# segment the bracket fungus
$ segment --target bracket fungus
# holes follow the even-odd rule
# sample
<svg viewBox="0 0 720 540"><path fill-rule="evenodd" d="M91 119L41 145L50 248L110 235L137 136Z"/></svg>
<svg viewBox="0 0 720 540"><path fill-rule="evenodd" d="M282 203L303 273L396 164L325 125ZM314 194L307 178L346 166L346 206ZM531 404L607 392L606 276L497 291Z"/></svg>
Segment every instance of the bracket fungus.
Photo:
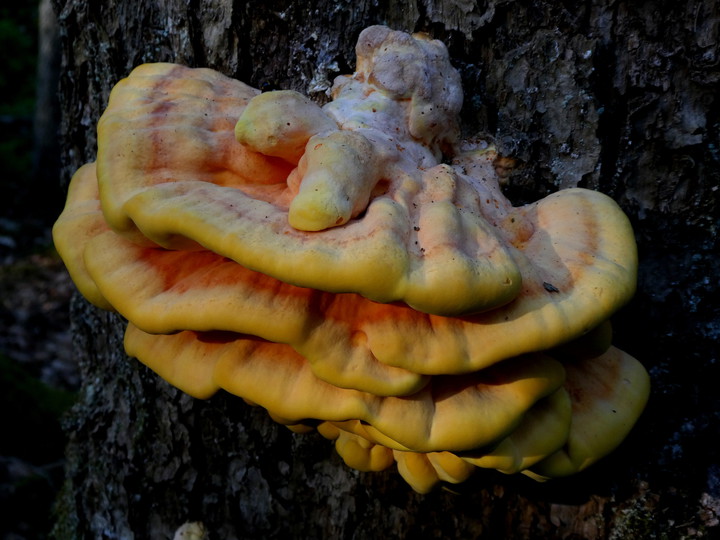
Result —
<svg viewBox="0 0 720 540"><path fill-rule="evenodd" d="M172 384L201 399L223 389L267 409L272 418L300 432L314 427L332 441L348 465L363 470L382 470L394 464L413 488L424 493L439 482L461 482L479 466L544 479L578 472L619 445L640 414L650 393L647 373L635 359L611 346L608 318L634 294L637 261L633 234L627 218L609 197L590 190L568 188L530 205L515 207L503 196L494 165L499 158L492 145L459 140L458 116L462 101L460 79L441 42L376 26L360 34L356 74L336 78L330 103L321 107L294 91L261 92L213 71L170 64L144 64L115 86L98 127L98 160L80 168L71 182L66 206L53 229L56 245L81 293L96 306L117 311L128 320L125 349Z"/></svg>

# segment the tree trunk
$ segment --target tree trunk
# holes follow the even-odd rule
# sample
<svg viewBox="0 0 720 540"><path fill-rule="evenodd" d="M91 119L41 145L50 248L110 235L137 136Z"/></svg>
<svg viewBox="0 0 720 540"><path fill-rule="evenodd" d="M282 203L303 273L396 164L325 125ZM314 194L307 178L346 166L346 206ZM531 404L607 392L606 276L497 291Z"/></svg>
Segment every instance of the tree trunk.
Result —
<svg viewBox="0 0 720 540"><path fill-rule="evenodd" d="M128 1L53 0L61 29L62 65L60 86L64 183L80 164L95 159L95 127L113 85L141 62L166 61L212 68L258 88L296 89L322 102L334 76L354 70L354 43L363 27L382 23L399 30L427 32L445 42L465 84L464 131L494 139L503 154L519 160L506 192L518 205L563 187L582 186L603 191L617 200L633 221L642 260L637 298L614 318L617 344L641 360L652 375L653 392L646 413L620 450L578 476L539 485L528 479L481 471L461 485L418 496L394 472L360 473L346 467L329 442L316 434L296 435L272 422L263 411L225 393L203 402L181 394L122 352L123 321L76 298L72 310L75 344L83 378L81 397L68 422L67 481L58 505L56 535L60 538L170 538L184 522L202 522L211 538L376 538L380 537L535 538L676 538L710 533L720 518L720 457L715 439L720 427L718 336L720 331L717 240L720 163L719 44L720 9L714 0L668 1L514 2L449 0L266 2L172 0Z"/></svg>
<svg viewBox="0 0 720 540"><path fill-rule="evenodd" d="M51 215L55 210L62 209L58 172L60 164L60 150L57 130L60 119L60 107L57 90L59 77L60 57L58 26L55 13L50 0L40 0L38 10L38 42L39 48L37 74L37 89L33 131L34 135L33 177L37 183L36 189L41 189L46 195L39 201L45 208L38 208L38 215Z"/></svg>

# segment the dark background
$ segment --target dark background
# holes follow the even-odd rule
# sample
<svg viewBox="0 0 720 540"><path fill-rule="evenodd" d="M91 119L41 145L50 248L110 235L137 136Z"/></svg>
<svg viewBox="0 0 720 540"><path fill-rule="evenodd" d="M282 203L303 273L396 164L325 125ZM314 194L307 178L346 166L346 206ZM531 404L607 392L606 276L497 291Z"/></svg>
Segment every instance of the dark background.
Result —
<svg viewBox="0 0 720 540"><path fill-rule="evenodd" d="M0 411L0 538L44 538L52 526L52 505L63 478L64 448L66 439L60 427L60 418L73 402L79 385L77 365L72 358L69 325L69 301L73 288L52 246L49 231L63 205L64 197L59 180L59 162L57 78L59 55L56 34L54 41L43 43L52 47L40 54L39 2L4 2L0 10L0 222Z"/></svg>

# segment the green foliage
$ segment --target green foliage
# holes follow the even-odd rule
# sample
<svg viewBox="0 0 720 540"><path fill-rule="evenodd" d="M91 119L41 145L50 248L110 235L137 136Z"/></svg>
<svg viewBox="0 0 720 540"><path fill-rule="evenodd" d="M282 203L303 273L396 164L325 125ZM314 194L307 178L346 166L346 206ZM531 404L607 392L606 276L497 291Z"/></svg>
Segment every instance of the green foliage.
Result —
<svg viewBox="0 0 720 540"><path fill-rule="evenodd" d="M11 456L20 456L36 465L59 460L63 457L65 438L61 429L60 418L74 402L75 398L73 393L49 387L36 379L18 364L0 355L0 409L3 413L0 417L0 455Z"/></svg>
<svg viewBox="0 0 720 540"><path fill-rule="evenodd" d="M0 76L0 115L17 117L21 116L30 117L33 112L35 93L38 42L37 37L37 2L13 2L11 6L0 8Z"/></svg>
<svg viewBox="0 0 720 540"><path fill-rule="evenodd" d="M0 185L5 195L0 202L0 218L20 223L34 210L28 208L34 176L33 165L33 121L36 93L38 45L38 1L5 2L0 9ZM0 229L0 237L5 233Z"/></svg>

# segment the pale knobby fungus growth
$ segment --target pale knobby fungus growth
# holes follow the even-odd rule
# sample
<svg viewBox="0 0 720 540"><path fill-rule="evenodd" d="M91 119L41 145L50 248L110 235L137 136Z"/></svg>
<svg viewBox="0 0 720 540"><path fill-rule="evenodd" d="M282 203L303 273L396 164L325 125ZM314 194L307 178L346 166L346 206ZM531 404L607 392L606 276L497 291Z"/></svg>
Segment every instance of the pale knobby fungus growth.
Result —
<svg viewBox="0 0 720 540"><path fill-rule="evenodd" d="M528 206L513 207L501 192L496 169L500 159L492 146L459 140L458 117L462 101L460 79L442 43L377 26L362 31L357 47L357 73L336 78L330 103L321 107L294 91L261 92L213 71L168 64L141 65L115 87L98 126L98 160L80 168L72 180L65 209L54 228L55 243L81 293L96 306L117 311L128 320L125 349L175 386L201 399L223 389L267 409L272 418L299 432L314 428L334 442L347 465L370 472L385 469L394 464L414 489L424 493L440 482L461 482L479 467L545 479L580 471L618 446L641 413L649 392L648 374L635 359L611 346L608 318L634 293L637 261L633 234L626 217L609 197L585 189L567 189Z"/></svg>

